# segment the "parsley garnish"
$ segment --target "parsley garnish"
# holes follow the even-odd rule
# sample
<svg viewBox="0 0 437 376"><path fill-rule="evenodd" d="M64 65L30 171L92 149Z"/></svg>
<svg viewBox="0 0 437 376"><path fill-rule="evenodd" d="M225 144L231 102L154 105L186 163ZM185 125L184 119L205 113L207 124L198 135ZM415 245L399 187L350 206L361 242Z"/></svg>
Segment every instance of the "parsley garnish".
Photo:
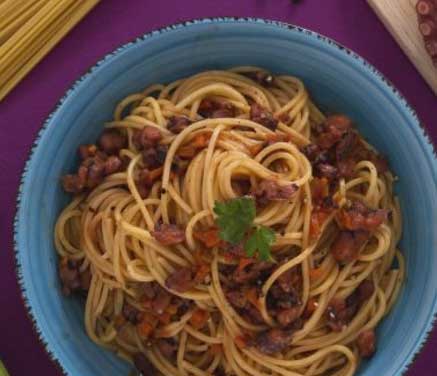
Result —
<svg viewBox="0 0 437 376"><path fill-rule="evenodd" d="M252 227L256 212L254 201L248 197L242 197L222 203L216 202L215 204L214 211L218 216L216 221L220 230L219 235L221 239L235 245L242 241L247 231Z"/></svg>
<svg viewBox="0 0 437 376"><path fill-rule="evenodd" d="M271 246L275 240L275 235L274 231L269 228L262 226L256 228L252 235L248 239L244 247L248 256L253 257L257 250L259 257L263 260L267 260L271 258L270 251Z"/></svg>
<svg viewBox="0 0 437 376"><path fill-rule="evenodd" d="M253 223L256 213L255 203L253 199L248 197L241 197L223 203L215 202L214 211L218 216L216 220L219 227L219 237L223 240L235 245L245 240L244 249L249 257L253 257L257 251L259 257L263 260L271 259L270 249L275 240L275 233L269 228L262 226L255 226Z"/></svg>

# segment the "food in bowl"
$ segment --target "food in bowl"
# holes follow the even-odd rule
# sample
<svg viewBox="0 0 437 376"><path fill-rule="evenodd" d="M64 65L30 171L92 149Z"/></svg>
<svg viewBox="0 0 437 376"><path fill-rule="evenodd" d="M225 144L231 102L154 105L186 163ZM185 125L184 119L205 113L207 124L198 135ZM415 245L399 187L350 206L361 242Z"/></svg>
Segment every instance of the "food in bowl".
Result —
<svg viewBox="0 0 437 376"><path fill-rule="evenodd" d="M143 375L272 375L354 375L361 359L372 356L376 349L375 326L394 305L405 275L403 256L397 248L402 229L399 203L393 192L395 177L390 171L386 160L361 137L350 118L340 114L324 115L312 101L302 82L293 76L275 76L257 67L239 67L226 71L207 71L166 85L156 84L123 99L96 144L81 145L78 150L80 161L78 170L62 178L63 188L75 197L60 215L55 228L55 245L60 256L59 271L63 291L67 296L76 293L86 295L85 329L93 341L132 361Z"/></svg>

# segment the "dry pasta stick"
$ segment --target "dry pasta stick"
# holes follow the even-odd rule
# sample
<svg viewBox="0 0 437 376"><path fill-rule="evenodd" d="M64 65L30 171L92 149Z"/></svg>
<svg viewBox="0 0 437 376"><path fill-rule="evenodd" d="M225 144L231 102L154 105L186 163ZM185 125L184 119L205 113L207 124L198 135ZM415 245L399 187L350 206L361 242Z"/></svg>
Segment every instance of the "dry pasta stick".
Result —
<svg viewBox="0 0 437 376"><path fill-rule="evenodd" d="M0 8L5 12L1 22L4 28L0 29L0 65L6 68L0 73L0 100L2 100L41 59L100 1L101 0L20 0L16 1L10 1L0 4Z"/></svg>
<svg viewBox="0 0 437 376"><path fill-rule="evenodd" d="M19 55L16 55L14 60L10 61L8 65L5 64L4 68L0 74L0 80L7 82L12 78L16 77L18 72L26 68L31 60L37 58L39 53L43 53L44 49L49 47L50 38L57 33L62 26L71 18L76 10L79 6L78 4L70 6L66 11L55 20L47 25L47 27L39 33L37 38L26 48L18 51ZM16 64L15 61L19 61L23 64L21 65Z"/></svg>
<svg viewBox="0 0 437 376"><path fill-rule="evenodd" d="M43 0L39 0L26 5L26 6L18 12L18 14L10 17L6 17L1 20L4 22L0 22L0 44L2 44L9 38L24 24L32 17L33 17L37 9L40 7Z"/></svg>

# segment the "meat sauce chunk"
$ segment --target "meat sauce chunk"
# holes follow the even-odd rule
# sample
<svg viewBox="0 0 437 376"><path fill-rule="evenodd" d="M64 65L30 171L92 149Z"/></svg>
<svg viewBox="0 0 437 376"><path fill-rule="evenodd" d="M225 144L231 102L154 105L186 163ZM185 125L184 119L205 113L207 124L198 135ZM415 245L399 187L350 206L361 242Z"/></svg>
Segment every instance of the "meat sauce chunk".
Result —
<svg viewBox="0 0 437 376"><path fill-rule="evenodd" d="M368 240L370 236L369 232L360 230L358 231L340 231L334 240L330 248L331 253L337 262L342 263L349 263L356 260L358 258L360 250Z"/></svg>
<svg viewBox="0 0 437 376"><path fill-rule="evenodd" d="M194 278L192 270L189 268L180 268L168 276L165 283L167 288L178 292L183 293L191 289L194 285Z"/></svg>
<svg viewBox="0 0 437 376"><path fill-rule="evenodd" d="M369 329L364 331L360 333L357 340L357 344L360 356L367 358L372 356L375 353L376 349L376 337L375 333L373 329Z"/></svg>
<svg viewBox="0 0 437 376"><path fill-rule="evenodd" d="M143 376L154 376L158 375L158 374L152 363L151 363L143 353L138 353L133 356L133 361L136 368L142 375Z"/></svg>
<svg viewBox="0 0 437 376"><path fill-rule="evenodd" d="M257 103L253 103L251 106L250 111L250 119L255 122L262 125L267 128L271 130L276 130L276 129L278 125L278 120L276 120L271 112L263 108L259 105Z"/></svg>
<svg viewBox="0 0 437 376"><path fill-rule="evenodd" d="M298 186L292 183L291 184L281 185L275 181L266 179L261 181L258 185L256 189L254 189L252 193L256 199L257 203L261 205L265 205L272 201L284 201L289 200L294 197L298 190Z"/></svg>
<svg viewBox="0 0 437 376"><path fill-rule="evenodd" d="M256 338L255 343L255 347L261 352L265 354L270 355L280 352L287 348L290 344L292 333L280 329L274 328L267 331L263 332Z"/></svg>
<svg viewBox="0 0 437 376"><path fill-rule="evenodd" d="M359 201L353 201L350 207L341 209L337 215L337 219L341 226L347 230L352 231L362 230L367 231L375 231L381 224L387 220L390 211L383 209L369 209L366 205Z"/></svg>
<svg viewBox="0 0 437 376"><path fill-rule="evenodd" d="M198 109L198 113L205 118L229 118L235 117L236 113L235 107L230 103L226 101L216 100L206 98L201 101Z"/></svg>
<svg viewBox="0 0 437 376"><path fill-rule="evenodd" d="M152 232L152 236L160 243L165 246L174 245L181 243L185 241L185 231L180 228L176 225L172 224L157 224L154 231Z"/></svg>

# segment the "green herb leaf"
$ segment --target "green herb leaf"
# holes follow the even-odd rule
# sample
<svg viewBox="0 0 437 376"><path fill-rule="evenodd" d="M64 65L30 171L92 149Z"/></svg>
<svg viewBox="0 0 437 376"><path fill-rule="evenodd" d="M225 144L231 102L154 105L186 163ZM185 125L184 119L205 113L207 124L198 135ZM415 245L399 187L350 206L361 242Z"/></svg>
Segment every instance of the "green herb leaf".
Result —
<svg viewBox="0 0 437 376"><path fill-rule="evenodd" d="M241 197L223 203L215 202L214 211L218 216L216 220L220 230L219 233L220 238L232 244L239 244L244 238L246 233L252 226L256 211L253 199L248 197Z"/></svg>
<svg viewBox="0 0 437 376"><path fill-rule="evenodd" d="M263 260L269 260L271 257L270 251L271 247L275 240L275 235L274 231L269 228L261 226L256 229L249 238L245 244L245 248L247 255L251 257L254 256L255 252L258 251L259 257Z"/></svg>
<svg viewBox="0 0 437 376"><path fill-rule="evenodd" d="M236 198L223 203L215 202L214 211L217 215L216 221L219 227L219 235L221 239L235 245L242 242L248 234L250 235L245 243L244 249L249 257L253 257L257 252L259 258L263 260L271 260L270 249L275 240L275 232L269 228L261 226L255 227L253 223L256 214L256 210L254 200L248 197Z"/></svg>

